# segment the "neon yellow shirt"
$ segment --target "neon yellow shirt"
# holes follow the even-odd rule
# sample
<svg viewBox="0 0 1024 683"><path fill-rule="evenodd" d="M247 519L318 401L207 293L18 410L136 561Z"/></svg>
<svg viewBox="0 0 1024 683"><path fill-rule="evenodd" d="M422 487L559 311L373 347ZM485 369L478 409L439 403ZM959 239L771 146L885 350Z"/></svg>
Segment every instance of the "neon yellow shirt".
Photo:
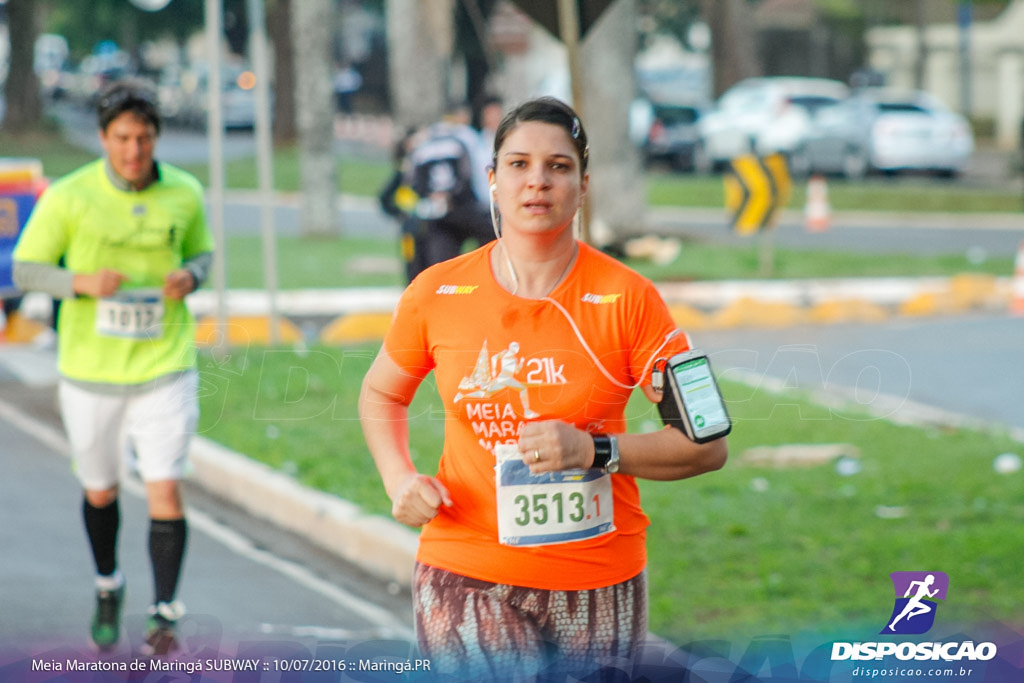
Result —
<svg viewBox="0 0 1024 683"><path fill-rule="evenodd" d="M120 291L126 293L136 290L159 291L166 275L182 266L183 262L215 247L204 216L202 189L195 177L171 165L159 164L159 179L140 192L129 192L116 188L107 176L103 159L88 164L52 184L41 196L23 231L13 255L15 261L56 264L63 256L66 268L75 273L93 273L107 268L128 276ZM73 380L114 384L137 384L195 366L195 321L183 301L158 298L156 324L133 336L113 336L98 323L97 314L108 310L97 299L83 296L62 302L58 324L60 373Z"/></svg>

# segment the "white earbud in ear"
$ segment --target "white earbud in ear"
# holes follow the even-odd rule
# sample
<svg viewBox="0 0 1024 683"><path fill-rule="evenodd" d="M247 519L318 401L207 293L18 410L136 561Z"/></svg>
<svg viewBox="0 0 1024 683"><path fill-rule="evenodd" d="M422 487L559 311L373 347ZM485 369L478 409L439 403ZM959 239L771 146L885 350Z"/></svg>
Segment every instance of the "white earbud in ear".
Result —
<svg viewBox="0 0 1024 683"><path fill-rule="evenodd" d="M490 190L492 194L495 194L496 192L497 187L496 184L492 183L490 186Z"/></svg>

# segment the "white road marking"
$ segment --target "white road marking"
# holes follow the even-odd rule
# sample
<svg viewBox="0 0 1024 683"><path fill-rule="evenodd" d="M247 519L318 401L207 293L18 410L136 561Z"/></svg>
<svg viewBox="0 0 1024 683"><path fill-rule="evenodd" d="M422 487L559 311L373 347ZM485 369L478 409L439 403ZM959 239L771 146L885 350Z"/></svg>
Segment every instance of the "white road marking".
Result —
<svg viewBox="0 0 1024 683"><path fill-rule="evenodd" d="M300 565L278 557L257 547L245 537L200 511L190 507L187 511L189 523L240 556L272 569L340 606L363 617L369 622L382 630L382 635L410 640L414 639L414 632L402 621L380 606L359 597L319 577ZM59 454L69 457L70 447L66 437L58 430L27 414L4 400L0 400L0 417L23 432ZM141 499L145 498L144 486L137 479L126 479L122 484L122 489Z"/></svg>

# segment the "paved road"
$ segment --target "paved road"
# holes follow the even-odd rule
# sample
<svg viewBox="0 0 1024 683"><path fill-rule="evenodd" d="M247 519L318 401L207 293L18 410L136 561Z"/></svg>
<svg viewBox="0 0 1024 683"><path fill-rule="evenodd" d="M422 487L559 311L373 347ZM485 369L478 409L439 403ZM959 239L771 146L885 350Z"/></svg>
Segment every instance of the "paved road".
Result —
<svg viewBox="0 0 1024 683"><path fill-rule="evenodd" d="M897 319L882 325L811 326L778 330L702 331L693 335L695 343L711 352L716 372L768 387L785 387L842 398L863 409L889 416L940 423L961 416L985 423L999 424L1016 429L1020 439L1024 439L1024 343L1024 318L990 313L946 318Z"/></svg>
<svg viewBox="0 0 1024 683"><path fill-rule="evenodd" d="M308 659L318 647L372 647L377 640L392 640L409 645L412 605L406 592L395 586L387 586L292 535L284 534L230 508L193 485L186 491L190 509L190 538L180 598L191 608L181 626L186 653L235 657L255 644L265 652L291 653ZM56 423L53 386L29 386L13 380L10 372L0 372L0 518L0 542L5 560L0 564L0 585L5 586L0 603L0 680L14 680L4 666L35 653L60 650L84 658L92 658L87 639L88 623L93 607L91 561L81 528L79 488L70 471L62 434ZM124 636L114 659L131 660L139 645L151 589L145 544L146 512L139 483L129 479L122 500L121 565L128 578Z"/></svg>

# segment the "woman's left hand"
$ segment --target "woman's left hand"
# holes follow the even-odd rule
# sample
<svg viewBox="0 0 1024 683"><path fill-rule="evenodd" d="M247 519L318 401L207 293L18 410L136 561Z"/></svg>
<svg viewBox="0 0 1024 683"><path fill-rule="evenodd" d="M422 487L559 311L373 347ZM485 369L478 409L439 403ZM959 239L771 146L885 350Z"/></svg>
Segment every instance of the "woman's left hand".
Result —
<svg viewBox="0 0 1024 683"><path fill-rule="evenodd" d="M570 424L556 420L528 422L521 431L518 446L524 462L530 469L531 473L547 472L578 468L583 469L590 467L593 461L594 453L593 441L589 433L579 429Z"/></svg>

